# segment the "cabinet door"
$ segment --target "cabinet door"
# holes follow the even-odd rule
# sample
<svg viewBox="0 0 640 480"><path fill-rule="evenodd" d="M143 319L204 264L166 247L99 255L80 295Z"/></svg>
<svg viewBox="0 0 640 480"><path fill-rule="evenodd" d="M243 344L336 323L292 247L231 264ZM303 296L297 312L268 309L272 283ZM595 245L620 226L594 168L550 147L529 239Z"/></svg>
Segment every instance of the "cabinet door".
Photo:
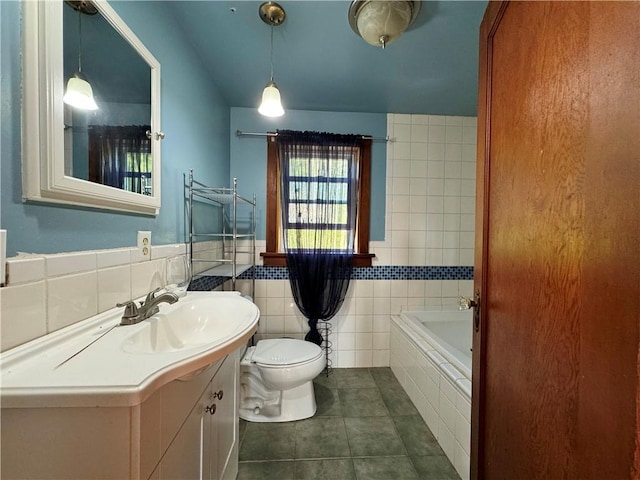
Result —
<svg viewBox="0 0 640 480"><path fill-rule="evenodd" d="M159 465L159 480L183 480L208 478L208 473L209 458L204 458L211 450L209 442L205 441L205 427L208 415L205 411L207 405L209 390L206 390L189 415L167 450ZM204 472L203 465L208 466Z"/></svg>
<svg viewBox="0 0 640 480"><path fill-rule="evenodd" d="M211 462L210 479L215 480L235 479L238 467L238 424L237 397L238 381L238 357L237 352L228 356L220 369L212 381L210 393L211 405L215 404L215 414L208 416L211 442Z"/></svg>
<svg viewBox="0 0 640 480"><path fill-rule="evenodd" d="M237 393L239 386L239 374L238 353L233 353L226 358L215 376L207 387L167 450L159 466L159 480L166 480L231 480L236 478L238 467L238 426Z"/></svg>

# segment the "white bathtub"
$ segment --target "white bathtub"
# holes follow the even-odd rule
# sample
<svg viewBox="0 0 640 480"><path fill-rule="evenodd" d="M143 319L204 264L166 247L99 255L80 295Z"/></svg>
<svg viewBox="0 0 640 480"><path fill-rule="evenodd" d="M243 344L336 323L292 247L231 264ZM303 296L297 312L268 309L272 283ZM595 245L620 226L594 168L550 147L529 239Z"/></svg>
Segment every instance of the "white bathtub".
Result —
<svg viewBox="0 0 640 480"><path fill-rule="evenodd" d="M392 317L391 327L390 364L394 373L422 416L461 478L469 478L470 448L472 312L468 310L459 311L456 306L444 307L412 307L403 309L400 315Z"/></svg>
<svg viewBox="0 0 640 480"><path fill-rule="evenodd" d="M471 381L471 374L472 322L472 310L460 310L456 307L429 307L404 309L400 316L403 320L407 322L411 332L424 340L439 353L452 365L458 369L467 379Z"/></svg>

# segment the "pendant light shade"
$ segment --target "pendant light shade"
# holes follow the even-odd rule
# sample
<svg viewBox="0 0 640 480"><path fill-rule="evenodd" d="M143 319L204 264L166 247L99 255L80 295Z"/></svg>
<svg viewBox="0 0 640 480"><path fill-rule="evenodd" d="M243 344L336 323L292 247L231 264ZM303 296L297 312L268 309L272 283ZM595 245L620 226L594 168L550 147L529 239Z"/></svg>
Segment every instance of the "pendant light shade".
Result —
<svg viewBox="0 0 640 480"><path fill-rule="evenodd" d="M280 93L273 79L273 27L280 25L284 22L286 15L284 9L278 4L274 2L265 2L259 8L259 15L262 20L271 27L270 48L270 65L271 71L270 80L265 87L262 94L262 99L258 111L261 115L269 117L279 117L285 114L282 106Z"/></svg>
<svg viewBox="0 0 640 480"><path fill-rule="evenodd" d="M64 2L78 12L78 70L68 81L66 91L63 97L63 102L75 108L85 110L96 110L99 108L94 100L92 87L85 77L82 73L82 14L93 15L99 13L94 5L88 0L74 1L76 0L68 0Z"/></svg>
<svg viewBox="0 0 640 480"><path fill-rule="evenodd" d="M98 107L93 97L93 93L91 85L85 80L78 71L74 76L69 79L63 99L64 103L76 108L86 110L97 110Z"/></svg>
<svg viewBox="0 0 640 480"><path fill-rule="evenodd" d="M280 93L275 82L269 81L263 91L261 103L259 107L258 112L262 115L270 117L278 117L284 115L284 110L281 103Z"/></svg>
<svg viewBox="0 0 640 480"><path fill-rule="evenodd" d="M383 48L395 40L410 26L417 16L420 10L420 1L396 0L357 0L352 2L349 11L349 22L353 30L369 44Z"/></svg>

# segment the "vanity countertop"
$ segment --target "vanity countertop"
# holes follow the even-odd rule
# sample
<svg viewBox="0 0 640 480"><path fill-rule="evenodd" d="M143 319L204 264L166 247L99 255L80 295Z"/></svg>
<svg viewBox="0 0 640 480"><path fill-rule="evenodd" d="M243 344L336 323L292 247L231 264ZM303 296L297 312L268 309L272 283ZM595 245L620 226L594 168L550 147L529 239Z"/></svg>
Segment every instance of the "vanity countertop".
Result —
<svg viewBox="0 0 640 480"><path fill-rule="evenodd" d="M135 406L142 403L160 387L173 380L188 376L201 370L245 344L256 331L259 315L259 309L248 300L241 297L238 292L188 292L187 296L172 305L160 304L160 313L135 325L119 326L123 308L115 308L91 318L9 350L0 354L0 372L1 378L0 395L3 408L95 407ZM211 338L209 343L198 341L173 348L168 343L159 347L157 338L162 322L178 322L180 309L204 308L213 315L225 314L232 327ZM206 330L207 314L194 316L189 326L191 338L201 339L213 334ZM144 348L139 348L140 338L147 339Z"/></svg>

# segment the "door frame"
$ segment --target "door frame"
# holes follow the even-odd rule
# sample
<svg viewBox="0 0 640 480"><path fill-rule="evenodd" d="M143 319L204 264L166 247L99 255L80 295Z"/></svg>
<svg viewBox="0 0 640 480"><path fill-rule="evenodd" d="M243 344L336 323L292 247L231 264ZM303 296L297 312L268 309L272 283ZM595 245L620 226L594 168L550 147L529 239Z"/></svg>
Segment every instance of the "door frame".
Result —
<svg viewBox="0 0 640 480"><path fill-rule="evenodd" d="M480 298L479 305L475 308L479 309L479 328L473 332L472 368L472 408L470 473L472 479L484 478L483 464L480 460L484 458L481 440L484 436L484 429L486 358L485 342L487 337L482 333L487 329L487 306L483 299L487 284L486 265L488 254L486 246L489 228L489 198L487 194L489 185L491 114L489 106L491 102L491 79L487 73L491 71L492 59L492 41L498 26L509 4L509 0L490 1L484 15L479 34L479 75L477 148L475 238L474 271L474 290Z"/></svg>

